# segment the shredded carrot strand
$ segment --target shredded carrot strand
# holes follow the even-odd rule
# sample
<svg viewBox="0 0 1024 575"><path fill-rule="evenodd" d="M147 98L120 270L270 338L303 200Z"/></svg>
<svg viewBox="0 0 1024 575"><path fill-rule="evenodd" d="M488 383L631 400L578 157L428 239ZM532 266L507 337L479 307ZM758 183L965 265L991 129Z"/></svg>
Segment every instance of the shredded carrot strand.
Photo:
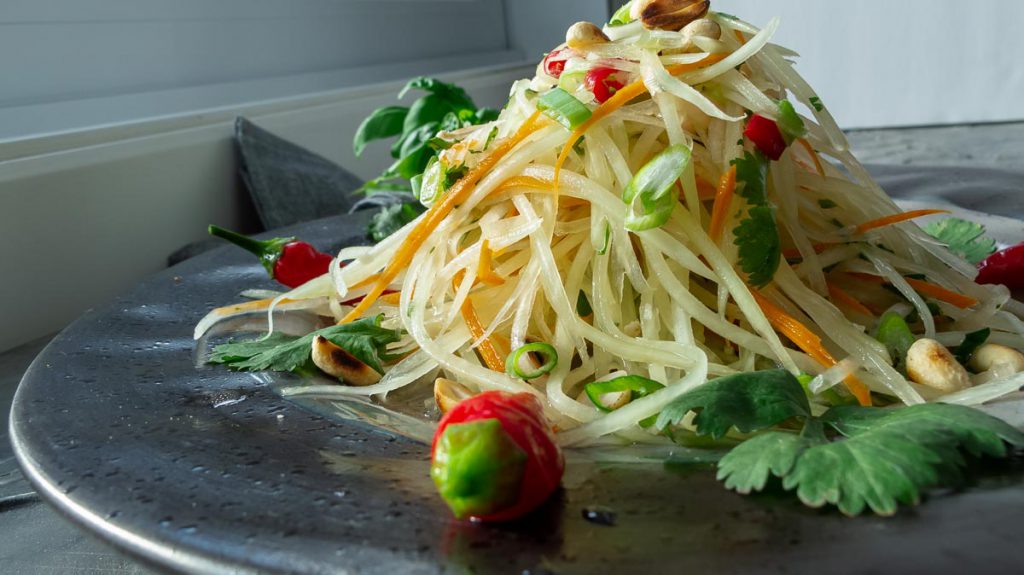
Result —
<svg viewBox="0 0 1024 575"><path fill-rule="evenodd" d="M358 289L366 286L371 285L376 282L380 279L380 274L373 274L349 287L350 290L354 289Z"/></svg>
<svg viewBox="0 0 1024 575"><path fill-rule="evenodd" d="M477 350L487 367L494 371L503 372L505 368L505 363L492 338L485 337L486 330L479 318L470 298L468 296L460 308L464 321L474 340L481 340ZM455 275L453 282L456 290L465 274L461 272Z"/></svg>
<svg viewBox="0 0 1024 575"><path fill-rule="evenodd" d="M847 292L839 287L831 283L827 283L828 290L830 298L836 302L841 303L854 310L862 314L870 317L874 317L874 312Z"/></svg>
<svg viewBox="0 0 1024 575"><path fill-rule="evenodd" d="M380 297L380 301L387 303L391 305L399 305L401 297L401 292L393 292L391 293L385 294Z"/></svg>
<svg viewBox="0 0 1024 575"><path fill-rule="evenodd" d="M744 34L740 31L738 30L734 30L734 34L737 39L740 43L742 45L746 44L746 39Z"/></svg>
<svg viewBox="0 0 1024 575"><path fill-rule="evenodd" d="M974 298L951 291L941 286L924 281L906 277L906 281L916 290L922 294L950 304L961 309L967 309L976 306L979 302Z"/></svg>
<svg viewBox="0 0 1024 575"><path fill-rule="evenodd" d="M936 284L913 278L904 278L910 286L920 293L955 306L961 309L968 309L977 305L979 301L975 298L954 292ZM891 284L886 278L870 274L851 272L847 272L847 275L856 279L878 285Z"/></svg>
<svg viewBox="0 0 1024 575"><path fill-rule="evenodd" d="M492 262L492 257L493 253L489 246L489 240L484 240L482 244L480 258L479 257L477 276L480 281L491 286L498 286L504 284L506 280L493 271Z"/></svg>
<svg viewBox="0 0 1024 575"><path fill-rule="evenodd" d="M750 291L773 327L785 336L816 361L826 367L833 367L838 363L822 344L820 338L804 325L777 306L755 290ZM845 379L845 385L862 406L871 406L870 390L853 375Z"/></svg>
<svg viewBox="0 0 1024 575"><path fill-rule="evenodd" d="M857 232L862 234L872 230L935 214L949 214L949 210L933 209L926 209L922 210L916 210L894 215L888 216L871 221L863 223L857 226Z"/></svg>
<svg viewBox="0 0 1024 575"><path fill-rule="evenodd" d="M713 200L717 197L718 188L713 184L700 177L697 177L697 181L698 197L701 202ZM677 182L677 187L681 187Z"/></svg>
<svg viewBox="0 0 1024 575"><path fill-rule="evenodd" d="M418 248L426 239L455 208L469 197L478 182L495 167L495 165L521 142L540 128L542 124L538 122L540 115L539 111L533 114L519 129L513 136L495 147L494 151L485 158L456 183L452 187L442 200L433 205L403 242L394 255L374 286L360 304L341 320L342 324L356 320L366 312L387 288L388 286L411 261Z"/></svg>
<svg viewBox="0 0 1024 575"><path fill-rule="evenodd" d="M579 140L591 127L617 110L648 91L647 87L642 80L638 80L620 89L610 98L596 109L588 120L584 122L573 131L559 156L555 166L554 187L557 190L560 179L560 173L573 147ZM721 54L711 54L697 62L671 66L667 68L668 73L675 76L712 65L724 59L727 55Z"/></svg>
<svg viewBox="0 0 1024 575"><path fill-rule="evenodd" d="M734 164L721 178L717 190L713 207L709 229L709 234L712 240L717 244L721 241L725 225L734 196L736 185L736 167Z"/></svg>
<svg viewBox="0 0 1024 575"><path fill-rule="evenodd" d="M797 140L800 144L807 152L812 159L819 176L825 177L825 172L824 167L818 155L809 141L805 138L801 138Z"/></svg>

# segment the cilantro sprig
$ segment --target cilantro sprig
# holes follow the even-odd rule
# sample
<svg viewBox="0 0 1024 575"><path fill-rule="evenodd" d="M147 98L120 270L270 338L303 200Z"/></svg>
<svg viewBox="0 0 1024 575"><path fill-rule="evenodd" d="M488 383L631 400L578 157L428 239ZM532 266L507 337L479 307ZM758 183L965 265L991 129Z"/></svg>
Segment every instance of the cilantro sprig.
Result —
<svg viewBox="0 0 1024 575"><path fill-rule="evenodd" d="M741 269L748 275L749 283L755 287L762 287L771 282L781 262L782 249L780 236L775 216L775 209L769 201L767 191L768 159L758 152L747 152L744 157L732 161L736 168L737 194L745 199L748 207L745 216L734 230L735 243L738 247L739 262Z"/></svg>
<svg viewBox="0 0 1024 575"><path fill-rule="evenodd" d="M948 246L949 250L973 264L978 264L997 251L997 246L994 240L985 236L986 230L983 225L958 218L948 218L930 223L924 228L926 232Z"/></svg>
<svg viewBox="0 0 1024 575"><path fill-rule="evenodd" d="M942 404L928 404L892 409L835 406L819 417L812 416L809 403L797 379L783 371L765 371L717 379L680 397L663 411L656 424L661 428L679 423L690 410L697 413L694 423L698 434L720 437L733 427L744 433L762 431L725 454L718 464L718 477L728 488L744 494L763 490L771 477L780 478L783 488L794 492L808 506L836 505L846 515L857 515L868 509L880 515L892 515L900 504L915 505L925 490L946 485L961 477L968 464L963 454L979 457L1006 457L1008 444L1024 448L1024 433L996 418L969 407ZM786 422L790 426L784 429L770 429Z"/></svg>
<svg viewBox="0 0 1024 575"><path fill-rule="evenodd" d="M382 328L380 324L382 316L372 318L366 318L346 324L333 326L299 337L286 335L276 332L259 339L228 343L216 346L208 359L208 363L225 365L231 369L239 371L275 371L284 372L295 371L302 372L315 370L311 357L312 342L317 335L324 337L379 373L383 373L382 363L396 358L386 352L386 346L401 339L401 331Z"/></svg>

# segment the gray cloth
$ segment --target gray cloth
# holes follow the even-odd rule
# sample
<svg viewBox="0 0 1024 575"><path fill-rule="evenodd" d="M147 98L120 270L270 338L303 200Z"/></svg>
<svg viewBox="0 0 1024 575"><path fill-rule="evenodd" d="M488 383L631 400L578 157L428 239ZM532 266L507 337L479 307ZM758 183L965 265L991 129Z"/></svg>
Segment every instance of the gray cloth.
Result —
<svg viewBox="0 0 1024 575"><path fill-rule="evenodd" d="M264 229L270 230L294 224L348 212L354 203L352 193L363 185L363 181L342 167L306 149L272 134L243 118L237 118L235 138L240 160L240 174L249 191Z"/></svg>

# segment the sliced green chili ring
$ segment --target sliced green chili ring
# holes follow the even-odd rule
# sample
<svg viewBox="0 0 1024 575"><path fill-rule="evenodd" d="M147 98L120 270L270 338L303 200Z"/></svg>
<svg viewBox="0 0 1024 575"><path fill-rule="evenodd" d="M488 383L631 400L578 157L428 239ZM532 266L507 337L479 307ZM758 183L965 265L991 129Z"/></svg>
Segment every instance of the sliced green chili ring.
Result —
<svg viewBox="0 0 1024 575"><path fill-rule="evenodd" d="M555 348L547 343L538 342L536 343L529 343L517 349L507 357L506 364L506 372L511 375L526 380L534 379L542 376L552 371L558 364L558 354ZM535 353L543 357L544 363L534 371L525 371L520 368L519 363L522 355L528 353Z"/></svg>
<svg viewBox="0 0 1024 575"><path fill-rule="evenodd" d="M611 226L605 219L604 224L603 242L600 247L595 249L596 255L606 255L610 247L611 239ZM592 232L592 241L596 246L597 242L594 237L595 232ZM595 228L596 233L600 233L596 227Z"/></svg>
<svg viewBox="0 0 1024 575"><path fill-rule="evenodd" d="M561 88L554 88L540 97L537 104L538 109L548 116L561 124L569 130L574 130L592 116L591 110L579 100Z"/></svg>
<svg viewBox="0 0 1024 575"><path fill-rule="evenodd" d="M585 393L598 410L607 413L613 411L605 406L601 401L601 397L606 394L629 391L639 397L644 397L665 387L661 383L639 376L624 376L610 380L585 384L584 389Z"/></svg>

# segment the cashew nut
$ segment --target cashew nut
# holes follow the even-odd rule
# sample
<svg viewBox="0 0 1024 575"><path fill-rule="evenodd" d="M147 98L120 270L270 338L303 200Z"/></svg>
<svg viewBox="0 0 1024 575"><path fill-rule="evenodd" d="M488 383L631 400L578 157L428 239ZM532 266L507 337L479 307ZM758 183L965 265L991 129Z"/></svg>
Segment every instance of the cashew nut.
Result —
<svg viewBox="0 0 1024 575"><path fill-rule="evenodd" d="M473 394L470 389L454 381L444 378L436 378L434 386L434 396L436 404L442 413L446 413L452 409L458 403L473 396Z"/></svg>
<svg viewBox="0 0 1024 575"><path fill-rule="evenodd" d="M345 382L350 385L362 387L372 385L380 381L381 375L372 368L359 360L340 347L335 345L322 336L318 335L312 340L312 361L319 369L329 375Z"/></svg>
<svg viewBox="0 0 1024 575"><path fill-rule="evenodd" d="M1007 365L1016 373L1024 372L1024 354L1003 345L989 343L981 346L974 354L969 363L972 369L980 373L988 371L999 365Z"/></svg>
<svg viewBox="0 0 1024 575"><path fill-rule="evenodd" d="M641 21L644 26L649 29L662 29L674 31L678 31L694 21L703 18L710 8L710 0L634 0L631 10L631 16Z"/></svg>
<svg viewBox="0 0 1024 575"><path fill-rule="evenodd" d="M592 23L588 22L577 22L568 29L566 36L566 43L569 48L574 49L583 49L593 45L609 42L609 38L599 27Z"/></svg>
<svg viewBox="0 0 1024 575"><path fill-rule="evenodd" d="M907 370L911 380L918 383L946 393L951 393L971 387L970 376L966 370L952 355L946 347L934 340L925 338L915 342L908 351L907 360Z"/></svg>

